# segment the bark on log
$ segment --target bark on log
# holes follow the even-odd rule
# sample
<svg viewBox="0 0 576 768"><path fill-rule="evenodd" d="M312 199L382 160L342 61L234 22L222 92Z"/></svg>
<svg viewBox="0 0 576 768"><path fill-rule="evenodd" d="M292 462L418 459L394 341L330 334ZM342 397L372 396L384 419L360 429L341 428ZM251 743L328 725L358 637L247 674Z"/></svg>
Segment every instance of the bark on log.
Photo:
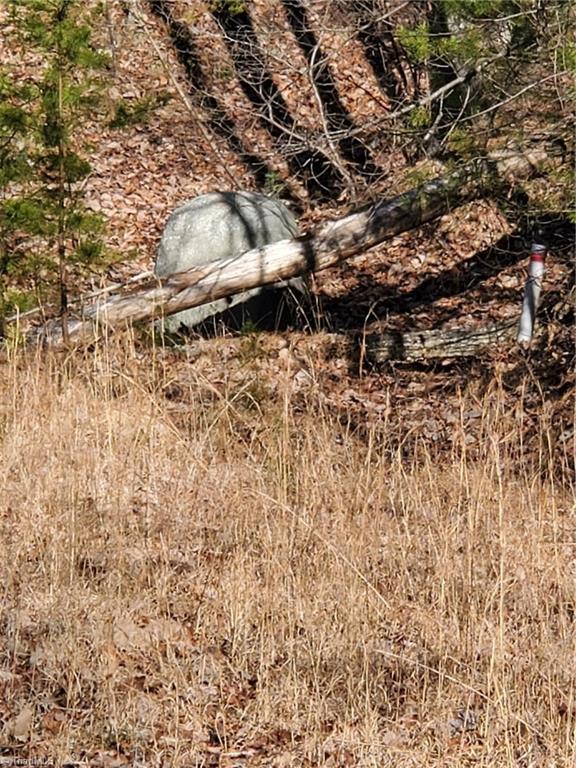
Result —
<svg viewBox="0 0 576 768"><path fill-rule="evenodd" d="M464 329L415 331L407 332L394 332L368 335L364 341L364 357L370 363L377 364L392 360L411 362L434 359L472 356L504 342L513 340L519 323L514 320L491 325Z"/></svg>
<svg viewBox="0 0 576 768"><path fill-rule="evenodd" d="M493 192L495 188L505 182L528 178L562 162L565 150L558 140L547 138L535 140L522 149L514 148L492 153L397 197L379 202L366 209L322 226L316 234L307 235L294 240L286 240L202 267L175 274L163 279L154 279L145 285L86 307L78 319L69 318L65 335L61 319L51 320L31 334L30 341L57 348L71 343L92 342L104 330L173 313L259 286L271 284L311 271L319 271L366 250L399 233L419 226L434 219L471 200Z"/></svg>

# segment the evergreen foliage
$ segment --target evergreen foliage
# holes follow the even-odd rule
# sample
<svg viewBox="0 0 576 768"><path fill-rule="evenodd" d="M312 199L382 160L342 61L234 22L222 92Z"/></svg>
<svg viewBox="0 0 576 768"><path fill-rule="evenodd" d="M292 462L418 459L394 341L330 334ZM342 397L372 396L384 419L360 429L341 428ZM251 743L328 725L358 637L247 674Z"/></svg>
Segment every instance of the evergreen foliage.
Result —
<svg viewBox="0 0 576 768"><path fill-rule="evenodd" d="M8 0L13 30L12 42L30 55L39 57L43 63L34 82L19 87L10 72L4 71L0 77L0 286L2 291L0 315L17 302L9 284L15 278L25 279L39 301L53 298L56 288L62 315L66 314L71 277L86 268L93 269L103 263L102 220L83 205L81 183L89 174L92 168L83 154L78 130L88 121L93 119L100 100L107 56L95 49L91 39L91 28L98 12L88 11L80 0Z"/></svg>
<svg viewBox="0 0 576 768"><path fill-rule="evenodd" d="M154 111L158 108L163 106L169 102L171 97L166 91L161 93L135 100L130 100L124 99L115 104L113 117L109 124L110 128L122 128L133 125L146 123Z"/></svg>

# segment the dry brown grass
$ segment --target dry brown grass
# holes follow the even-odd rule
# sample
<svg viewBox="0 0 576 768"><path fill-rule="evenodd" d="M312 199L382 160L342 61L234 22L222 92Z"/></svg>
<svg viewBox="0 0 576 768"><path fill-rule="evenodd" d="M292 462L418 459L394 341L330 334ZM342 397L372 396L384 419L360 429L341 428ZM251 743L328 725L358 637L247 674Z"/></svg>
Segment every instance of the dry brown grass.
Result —
<svg viewBox="0 0 576 768"><path fill-rule="evenodd" d="M0 683L1 751L4 756L47 757L57 765L73 759L92 765L255 766L565 766L576 765L575 515L570 486L551 479L548 426L542 418L541 455L522 462L522 422L502 405L497 381L484 400L480 440L471 456L466 431L455 422L451 451L435 452L417 435L402 441L402 420L355 432L315 394L314 371L306 398L295 402L288 382L278 381L272 393L263 382L210 381L188 364L187 386L169 399L170 369L165 352L114 352L102 346L83 358L18 358L3 365L1 391L1 546L2 620Z"/></svg>

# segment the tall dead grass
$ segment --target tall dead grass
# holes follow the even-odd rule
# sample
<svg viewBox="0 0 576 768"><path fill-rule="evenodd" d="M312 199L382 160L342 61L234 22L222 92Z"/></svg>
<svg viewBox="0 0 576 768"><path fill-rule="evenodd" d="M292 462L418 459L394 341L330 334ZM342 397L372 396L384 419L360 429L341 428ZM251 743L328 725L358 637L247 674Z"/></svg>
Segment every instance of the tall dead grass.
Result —
<svg viewBox="0 0 576 768"><path fill-rule="evenodd" d="M16 357L3 366L1 389L0 567L2 590L0 657L0 754L103 765L245 766L572 766L576 764L575 515L570 488L552 480L549 430L543 415L540 459L522 462L522 420L504 408L496 384L482 404L482 437L473 447L456 417L451 451L435 452L416 434L402 435L402 416L360 434L315 396L313 377L305 403L295 403L289 383L211 381L188 365L175 393L166 354L99 348L82 358Z"/></svg>

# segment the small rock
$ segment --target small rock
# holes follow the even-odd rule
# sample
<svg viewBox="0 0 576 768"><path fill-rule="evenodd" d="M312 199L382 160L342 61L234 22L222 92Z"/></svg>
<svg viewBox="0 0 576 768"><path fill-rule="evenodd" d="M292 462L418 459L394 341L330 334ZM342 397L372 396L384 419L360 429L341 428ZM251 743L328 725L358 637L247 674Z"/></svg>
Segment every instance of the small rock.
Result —
<svg viewBox="0 0 576 768"><path fill-rule="evenodd" d="M456 717L449 722L449 728L452 736L457 734L461 734L467 732L471 732L477 730L478 724L478 718L474 711L469 709L462 709L457 712Z"/></svg>

